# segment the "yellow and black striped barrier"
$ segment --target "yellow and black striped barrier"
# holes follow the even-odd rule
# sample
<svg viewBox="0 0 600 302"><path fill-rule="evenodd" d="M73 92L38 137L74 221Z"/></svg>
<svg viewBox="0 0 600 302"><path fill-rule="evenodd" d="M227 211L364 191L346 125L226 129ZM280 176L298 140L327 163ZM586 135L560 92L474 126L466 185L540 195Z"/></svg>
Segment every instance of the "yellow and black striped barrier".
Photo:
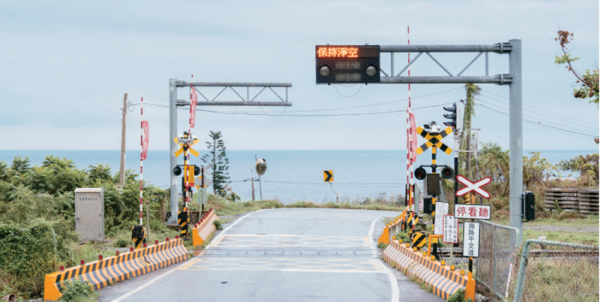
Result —
<svg viewBox="0 0 600 302"><path fill-rule="evenodd" d="M132 228L132 239L135 250L143 248L142 247L142 245L146 243L146 238L147 236L145 227L141 226L142 225L138 225L133 227Z"/></svg>
<svg viewBox="0 0 600 302"><path fill-rule="evenodd" d="M426 243L427 245L427 239L426 241L427 236L421 232L417 231L415 232L414 233L412 239L413 244L412 246L418 250L420 250Z"/></svg>
<svg viewBox="0 0 600 302"><path fill-rule="evenodd" d="M187 238L188 236L188 232L189 216L187 211L181 211L179 212L178 213L178 226L179 224L181 230L179 235L183 238Z"/></svg>
<svg viewBox="0 0 600 302"><path fill-rule="evenodd" d="M199 246L203 245L212 232L216 230L214 223L215 220L219 220L219 218L211 208L200 220L198 224L193 227L192 232L192 242L193 246Z"/></svg>
<svg viewBox="0 0 600 302"><path fill-rule="evenodd" d="M475 296L475 290L476 282L471 275L465 275L460 273L438 261L432 260L418 251L413 250L408 246L394 239L391 244L386 248L383 254L383 259L388 263L395 263L397 269L401 270L410 277L415 277L417 283L425 282L427 286L433 287L433 293L444 299L446 299L460 288L465 288L465 299L471 298L474 302Z"/></svg>
<svg viewBox="0 0 600 302"><path fill-rule="evenodd" d="M126 253L63 270L49 274L45 276L44 291L44 300L49 300L54 301L58 299L62 296L63 282L72 279L76 279L89 282L96 291L102 288L117 282L151 272L158 269L163 268L188 259L188 252L183 243L183 239L176 239Z"/></svg>

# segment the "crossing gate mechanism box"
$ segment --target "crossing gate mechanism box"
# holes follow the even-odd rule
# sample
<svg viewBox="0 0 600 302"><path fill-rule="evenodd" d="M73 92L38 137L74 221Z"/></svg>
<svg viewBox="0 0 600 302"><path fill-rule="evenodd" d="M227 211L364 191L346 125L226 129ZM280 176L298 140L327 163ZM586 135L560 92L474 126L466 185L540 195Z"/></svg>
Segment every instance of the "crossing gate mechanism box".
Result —
<svg viewBox="0 0 600 302"><path fill-rule="evenodd" d="M103 188L77 188L75 191L75 205L76 227L76 231L80 236L82 242L86 242L100 240L104 240L104 193Z"/></svg>

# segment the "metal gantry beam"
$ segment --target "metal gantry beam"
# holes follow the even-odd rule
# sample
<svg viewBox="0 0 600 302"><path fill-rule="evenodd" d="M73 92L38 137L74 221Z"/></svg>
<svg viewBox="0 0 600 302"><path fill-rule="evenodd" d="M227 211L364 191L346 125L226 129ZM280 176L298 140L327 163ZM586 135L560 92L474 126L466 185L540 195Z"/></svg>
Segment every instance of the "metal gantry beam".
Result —
<svg viewBox="0 0 600 302"><path fill-rule="evenodd" d="M189 87L193 84L194 88L205 101L198 101L196 106L292 106L292 103L288 101L288 88L292 87L292 83L263 83L241 82L188 82L175 79L170 79L169 84L169 105L170 129L169 133L170 145L170 208L171 216L168 222L171 224L177 224L178 202L178 193L177 176L173 175L173 170L177 165L177 159L174 154L181 147L174 141L177 136L177 107L182 107L191 105L189 101L177 99L177 88ZM273 102L257 102L255 100L261 93L268 89L281 101ZM200 90L200 87L220 87L224 88L212 99L207 98ZM227 89L231 90L241 99L236 101L226 100L217 100L220 95ZM272 88L285 88L285 96L281 96ZM242 88L246 88L245 98L233 87ZM250 88L263 88L253 96L250 93Z"/></svg>
<svg viewBox="0 0 600 302"><path fill-rule="evenodd" d="M513 51L513 44L504 42L488 45L384 45L380 46L380 52L391 53L391 67L392 73L389 75L382 71L385 76L381 76L381 83L388 84L426 83L430 84L435 83L441 84L462 83L492 83L500 85L511 84L512 78L510 74L500 74L489 77L488 68L488 53L508 54ZM449 75L447 76L429 76L415 77L401 76L410 66L416 62L419 57L424 54L429 57ZM442 63L435 58L431 53L478 53L455 77ZM394 53L407 53L409 52L418 52L417 56L401 70L398 74L394 76ZM481 76L461 76L480 56L485 53L485 75Z"/></svg>
<svg viewBox="0 0 600 302"><path fill-rule="evenodd" d="M523 160L522 155L523 151L522 108L522 44L520 39L514 39L506 42L487 45L380 45L380 52L391 53L391 76L382 71L381 84L404 84L413 83L417 84L490 83L501 85L509 85L509 137L510 145L509 149L510 161L510 225L519 229L518 244L522 242L522 234L521 197L523 190ZM423 53L428 56L449 75L447 76L401 76ZM455 76L442 65L431 53L478 53L475 57ZM509 54L509 74L489 75L488 53ZM394 77L394 53L408 53L411 52L419 54ZM461 76L482 54L485 54L485 75L477 76Z"/></svg>

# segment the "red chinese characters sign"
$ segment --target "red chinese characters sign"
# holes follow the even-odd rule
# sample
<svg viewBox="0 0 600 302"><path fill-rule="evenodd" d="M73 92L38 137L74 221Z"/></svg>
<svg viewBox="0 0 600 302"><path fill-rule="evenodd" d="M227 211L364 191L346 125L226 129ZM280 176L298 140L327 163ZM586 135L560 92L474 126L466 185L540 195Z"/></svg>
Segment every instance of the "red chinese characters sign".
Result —
<svg viewBox="0 0 600 302"><path fill-rule="evenodd" d="M358 53L359 49L356 47L319 47L317 50L317 57L320 58L358 58Z"/></svg>
<svg viewBox="0 0 600 302"><path fill-rule="evenodd" d="M459 204L455 204L455 217L462 219L472 219L491 220L491 205L475 205Z"/></svg>

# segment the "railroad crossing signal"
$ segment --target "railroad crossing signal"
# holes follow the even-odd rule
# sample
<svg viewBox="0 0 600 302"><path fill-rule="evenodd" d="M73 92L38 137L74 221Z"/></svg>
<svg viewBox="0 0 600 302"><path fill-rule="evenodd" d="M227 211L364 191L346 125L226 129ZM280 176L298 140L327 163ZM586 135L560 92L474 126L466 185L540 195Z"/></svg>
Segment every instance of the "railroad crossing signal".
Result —
<svg viewBox="0 0 600 302"><path fill-rule="evenodd" d="M330 183L334 181L333 171L331 170L326 170L324 171L323 172L324 178L324 182L330 182Z"/></svg>
<svg viewBox="0 0 600 302"><path fill-rule="evenodd" d="M482 188L484 186L488 184L492 181L491 177L487 177L480 180L476 182L471 181L465 177L461 175L457 175L457 181L461 183L466 186L456 192L456 196L462 196L472 191L487 199L491 198L490 193Z"/></svg>
<svg viewBox="0 0 600 302"><path fill-rule="evenodd" d="M428 141L416 150L418 155L422 154L425 151L431 147L434 146L440 149L450 156L453 150L445 144L440 141L448 135L453 132L452 127L448 127L444 130L438 133L436 133L433 129L434 126L436 129L437 127L434 122L432 127L430 127L432 130L428 132L420 126L415 131Z"/></svg>
<svg viewBox="0 0 600 302"><path fill-rule="evenodd" d="M361 83L380 83L380 50L379 45L318 45L316 47L316 84Z"/></svg>
<svg viewBox="0 0 600 302"><path fill-rule="evenodd" d="M177 157L181 155L186 149L195 156L197 157L199 156L199 152L190 147L192 146L199 142L199 141L196 137L192 135L191 138L191 142L188 146L188 135L185 131L183 136L179 136L173 140L173 141L182 147L176 151L174 155Z"/></svg>

